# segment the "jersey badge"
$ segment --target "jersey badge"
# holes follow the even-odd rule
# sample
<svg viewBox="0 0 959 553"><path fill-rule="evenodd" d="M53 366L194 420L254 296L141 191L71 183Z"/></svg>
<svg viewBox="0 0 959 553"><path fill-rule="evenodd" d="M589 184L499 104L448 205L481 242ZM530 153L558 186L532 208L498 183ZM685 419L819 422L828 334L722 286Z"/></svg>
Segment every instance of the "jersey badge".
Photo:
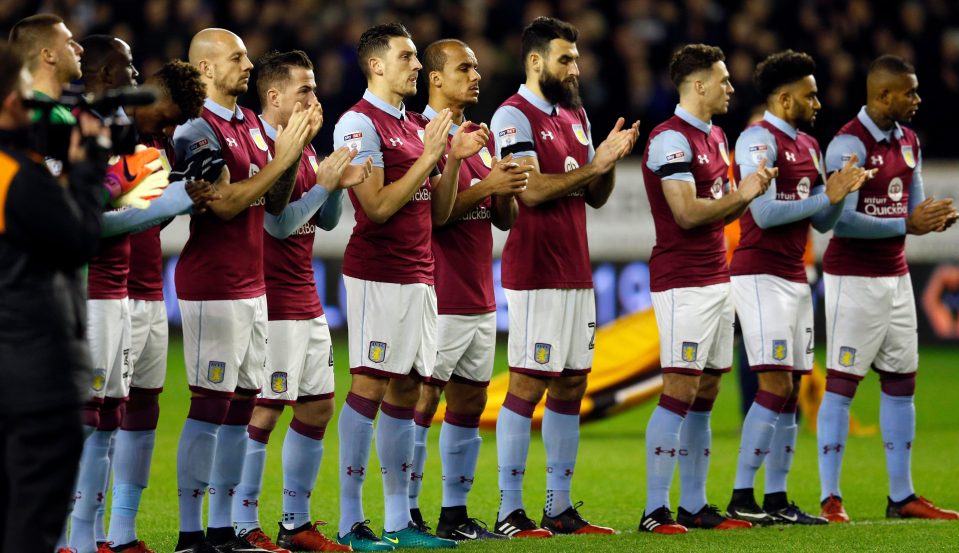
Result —
<svg viewBox="0 0 959 553"><path fill-rule="evenodd" d="M839 364L844 367L852 367L855 362L856 349L851 347L845 346L841 346L839 353Z"/></svg>
<svg viewBox="0 0 959 553"><path fill-rule="evenodd" d="M160 149L160 159L164 170L168 171L172 171L172 166L166 153L164 150Z"/></svg>
<svg viewBox="0 0 959 553"><path fill-rule="evenodd" d="M424 143L425 145L425 129L417 129L417 135L420 141Z"/></svg>
<svg viewBox="0 0 959 553"><path fill-rule="evenodd" d="M490 152L487 147L484 147L480 150L479 155L484 164L488 168L492 168L492 156Z"/></svg>
<svg viewBox="0 0 959 553"><path fill-rule="evenodd" d="M684 362L691 363L695 362L697 358L698 348L698 342L683 342L681 348L681 357Z"/></svg>
<svg viewBox="0 0 959 553"><path fill-rule="evenodd" d="M786 359L788 350L787 347L787 340L772 340L772 356L774 360L778 361L782 361Z"/></svg>
<svg viewBox="0 0 959 553"><path fill-rule="evenodd" d="M344 144L350 149L359 152L360 150L363 135L362 132L355 131L350 133L349 133L344 136Z"/></svg>
<svg viewBox="0 0 959 553"><path fill-rule="evenodd" d="M817 153L815 149L809 147L808 151L816 169L818 175L822 178L824 183L827 180L823 172L820 154Z"/></svg>
<svg viewBox="0 0 959 553"><path fill-rule="evenodd" d="M308 155L308 160L314 172L314 173L318 172L318 164L316 158L316 156L310 155L309 157Z"/></svg>
<svg viewBox="0 0 959 553"><path fill-rule="evenodd" d="M579 168L579 164L575 158L571 156L567 156L564 162L564 168L567 173Z"/></svg>
<svg viewBox="0 0 959 553"><path fill-rule="evenodd" d="M901 151L903 159L907 166L911 169L915 168L916 164L916 159L915 159L912 146L901 146Z"/></svg>
<svg viewBox="0 0 959 553"><path fill-rule="evenodd" d="M210 361L208 365L208 370L207 377L208 381L215 384L222 383L225 378L226 363L219 361Z"/></svg>
<svg viewBox="0 0 959 553"><path fill-rule="evenodd" d="M194 152L209 145L209 141L207 138L203 138L190 144L189 148L190 152Z"/></svg>
<svg viewBox="0 0 959 553"><path fill-rule="evenodd" d="M667 163L672 162L678 162L685 158L685 152L681 150L679 151L673 152L666 155L665 159Z"/></svg>
<svg viewBox="0 0 959 553"><path fill-rule="evenodd" d="M104 390L106 383L106 369L95 369L93 372L93 377L92 386L93 390L98 392Z"/></svg>
<svg viewBox="0 0 959 553"><path fill-rule="evenodd" d="M582 125L580 124L572 124L572 129L576 138L580 144L585 145L589 145L589 139Z"/></svg>
<svg viewBox="0 0 959 553"><path fill-rule="evenodd" d="M270 380L270 385L272 392L278 394L285 393L288 388L288 377L286 372L277 371L272 373Z"/></svg>
<svg viewBox="0 0 959 553"><path fill-rule="evenodd" d="M727 166L731 165L730 164L729 156L727 150L725 142L720 142L718 148L721 156Z"/></svg>
<svg viewBox="0 0 959 553"><path fill-rule="evenodd" d="M386 342L371 341L369 346L368 359L375 363L380 363L384 362L386 356L387 344Z"/></svg>
<svg viewBox="0 0 959 553"><path fill-rule="evenodd" d="M517 135L517 129L514 127L509 127L504 129L498 133L499 146L502 148L512 145L516 143Z"/></svg>
<svg viewBox="0 0 959 553"><path fill-rule="evenodd" d="M534 360L539 364L543 365L548 364L550 359L551 353L551 345L547 343L534 343Z"/></svg>
<svg viewBox="0 0 959 553"><path fill-rule="evenodd" d="M904 187L902 182L900 178L896 177L891 180L888 186L887 193L889 198L894 202L898 202L902 200Z"/></svg>
<svg viewBox="0 0 959 553"><path fill-rule="evenodd" d="M767 154L768 146L765 144L753 144L748 147L748 151L753 162L758 165L762 160L768 160Z"/></svg>
<svg viewBox="0 0 959 553"><path fill-rule="evenodd" d="M263 151L268 151L269 149L267 144L262 134L260 129L256 128L250 128L249 131L252 137L254 142L259 149Z"/></svg>

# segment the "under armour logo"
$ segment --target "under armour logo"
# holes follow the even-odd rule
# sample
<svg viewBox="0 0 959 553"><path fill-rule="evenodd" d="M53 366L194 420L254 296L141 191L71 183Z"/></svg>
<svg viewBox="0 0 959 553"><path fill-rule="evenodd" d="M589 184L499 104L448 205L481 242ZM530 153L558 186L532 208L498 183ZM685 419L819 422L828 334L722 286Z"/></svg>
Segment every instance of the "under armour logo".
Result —
<svg viewBox="0 0 959 553"><path fill-rule="evenodd" d="M873 165L884 165L884 159L882 156L876 155L872 155L874 156L870 156L870 163Z"/></svg>
<svg viewBox="0 0 959 553"><path fill-rule="evenodd" d="M697 154L697 160L700 164L704 165L709 163L709 159L708 155L703 154L699 154L698 156Z"/></svg>
<svg viewBox="0 0 959 553"><path fill-rule="evenodd" d="M204 495L203 491L200 489L194 489L192 493L192 498L196 498L200 497Z"/></svg>
<svg viewBox="0 0 959 553"><path fill-rule="evenodd" d="M353 474L357 474L361 476L365 476L365 467L353 468L352 466L348 466L346 472L347 476L352 476Z"/></svg>
<svg viewBox="0 0 959 553"><path fill-rule="evenodd" d="M414 472L411 472L411 481L422 480L423 480L424 473L420 473L418 474Z"/></svg>
<svg viewBox="0 0 959 553"><path fill-rule="evenodd" d="M763 456L768 454L770 450L764 450L760 448L755 448L754 451L754 455L757 456Z"/></svg>
<svg viewBox="0 0 959 553"><path fill-rule="evenodd" d="M468 478L464 476L460 476L459 479L460 483L463 484L468 483L472 484L475 480L472 478Z"/></svg>
<svg viewBox="0 0 959 553"><path fill-rule="evenodd" d="M540 133L542 138L545 140L553 140L554 138L554 134L550 131L541 131Z"/></svg>
<svg viewBox="0 0 959 553"><path fill-rule="evenodd" d="M511 475L514 476L525 475L525 470L515 469L511 469Z"/></svg>
<svg viewBox="0 0 959 553"><path fill-rule="evenodd" d="M824 455L828 454L831 450L837 453L841 452L842 448L842 444L836 444L832 445L826 444L828 445L823 446L823 453Z"/></svg>
<svg viewBox="0 0 959 553"><path fill-rule="evenodd" d="M912 443L911 441L907 441L906 444L906 448L907 450L911 450Z"/></svg>
<svg viewBox="0 0 959 553"><path fill-rule="evenodd" d="M402 139L394 137L392 137L388 139L391 145L391 146L396 147L403 145Z"/></svg>
<svg viewBox="0 0 959 553"><path fill-rule="evenodd" d="M794 162L796 161L796 157L794 153L788 151L784 153L784 154L787 161Z"/></svg>
<svg viewBox="0 0 959 553"><path fill-rule="evenodd" d="M654 454L658 456L664 454L669 454L670 457L676 457L676 449L672 448L667 450L657 446L654 452Z"/></svg>
<svg viewBox="0 0 959 553"><path fill-rule="evenodd" d="M573 470L569 469L565 469L564 472L564 476L569 477L571 477L573 474Z"/></svg>
<svg viewBox="0 0 959 553"><path fill-rule="evenodd" d="M231 137L227 137L226 140L228 147L236 147L239 145L238 144L237 140Z"/></svg>
<svg viewBox="0 0 959 553"><path fill-rule="evenodd" d="M102 503L104 499L104 495L103 492L98 492L97 495L96 499L97 503Z"/></svg>
<svg viewBox="0 0 959 553"><path fill-rule="evenodd" d="M711 453L709 448L704 448L704 456L710 456L710 452Z"/></svg>
<svg viewBox="0 0 959 553"><path fill-rule="evenodd" d="M403 462L401 465L401 470L402 472L406 472L409 468L413 467L413 464L411 463L407 463Z"/></svg>
<svg viewBox="0 0 959 553"><path fill-rule="evenodd" d="M258 500L254 500L244 499L243 502L243 506L246 507L254 506L258 506Z"/></svg>
<svg viewBox="0 0 959 553"><path fill-rule="evenodd" d="M795 452L793 447L789 445L786 445L785 448L785 453L789 454L793 454Z"/></svg>
<svg viewBox="0 0 959 553"><path fill-rule="evenodd" d="M235 495L235 489L233 488L229 488L228 491L228 496L231 497Z"/></svg>

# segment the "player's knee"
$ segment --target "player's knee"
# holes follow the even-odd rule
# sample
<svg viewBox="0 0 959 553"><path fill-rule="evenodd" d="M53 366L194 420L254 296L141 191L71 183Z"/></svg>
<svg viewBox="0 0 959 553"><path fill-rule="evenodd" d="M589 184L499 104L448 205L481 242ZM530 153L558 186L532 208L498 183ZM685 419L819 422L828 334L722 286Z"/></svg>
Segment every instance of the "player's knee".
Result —
<svg viewBox="0 0 959 553"><path fill-rule="evenodd" d="M306 424L317 427L323 427L327 426L332 418L334 407L334 401L331 399L319 399L303 402L297 402L293 407L294 417Z"/></svg>
<svg viewBox="0 0 959 553"><path fill-rule="evenodd" d="M373 402L380 403L383 399L391 380L385 377L362 374L353 374L352 376L350 393Z"/></svg>
<svg viewBox="0 0 959 553"><path fill-rule="evenodd" d="M219 425L223 423L230 408L230 399L223 397L216 397L210 396L196 395L190 399L192 400L187 418L195 420Z"/></svg>
<svg viewBox="0 0 959 553"><path fill-rule="evenodd" d="M234 397L230 402L229 408L222 424L237 426L242 425L244 426L250 423L255 406L255 399L252 397Z"/></svg>
<svg viewBox="0 0 959 553"><path fill-rule="evenodd" d="M694 401L699 390L700 375L690 375L675 373L665 373L663 376L663 390L662 395L673 399L687 407Z"/></svg>
<svg viewBox="0 0 959 553"><path fill-rule="evenodd" d="M487 391L486 387L451 382L447 387L446 393L448 408L458 413L466 415L480 415L485 409L487 402Z"/></svg>
<svg viewBox="0 0 959 553"><path fill-rule="evenodd" d="M421 384L418 380L410 376L403 378L396 378L390 379L383 397L383 401L392 405L403 408L414 408L419 400Z"/></svg>
<svg viewBox="0 0 959 553"><path fill-rule="evenodd" d="M826 385L826 391L832 393L844 396L851 399L855 394L860 380L853 376L833 371L828 371Z"/></svg>
<svg viewBox="0 0 959 553"><path fill-rule="evenodd" d="M258 428L271 431L274 429L283 411L283 405L265 404L256 404L252 412L249 424Z"/></svg>
<svg viewBox="0 0 959 553"><path fill-rule="evenodd" d="M535 404L539 402L550 383L550 379L546 377L541 377L524 374L516 372L510 372L509 377L509 385L508 389L509 393L528 402Z"/></svg>
<svg viewBox="0 0 959 553"><path fill-rule="evenodd" d="M443 388L437 385L430 383L423 383L420 390L420 394L416 406L416 412L431 419L435 413L438 407Z"/></svg>
<svg viewBox="0 0 959 553"><path fill-rule="evenodd" d="M160 409L158 392L146 391L136 388L131 388L129 399L125 406L124 413L121 423L121 428L126 431L137 431L156 430L158 422Z"/></svg>
<svg viewBox="0 0 959 553"><path fill-rule="evenodd" d="M702 398L706 400L715 400L718 395L720 388L721 376L717 374L703 373L700 377L696 394L696 398Z"/></svg>
<svg viewBox="0 0 959 553"><path fill-rule="evenodd" d="M574 376L561 376L550 381L548 388L549 396L561 401L579 401L584 397L587 385L587 375L576 375Z"/></svg>
<svg viewBox="0 0 959 553"><path fill-rule="evenodd" d="M783 371L768 371L759 373L758 378L759 389L784 398L789 398L793 393L794 381L791 373Z"/></svg>
<svg viewBox="0 0 959 553"><path fill-rule="evenodd" d="M892 373L884 371L877 371L880 375L880 383L882 392L887 395L892 396L911 396L915 394L916 376L916 372L906 374Z"/></svg>

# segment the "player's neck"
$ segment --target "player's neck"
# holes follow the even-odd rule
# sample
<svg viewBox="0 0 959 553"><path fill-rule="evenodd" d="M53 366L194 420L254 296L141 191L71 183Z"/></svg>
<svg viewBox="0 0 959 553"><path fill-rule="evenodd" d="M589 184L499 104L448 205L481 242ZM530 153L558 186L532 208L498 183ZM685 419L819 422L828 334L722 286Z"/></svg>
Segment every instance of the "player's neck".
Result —
<svg viewBox="0 0 959 553"><path fill-rule="evenodd" d="M281 122L278 111L271 109L267 109L262 112L261 117L268 125L274 129L278 129L281 124L285 125L286 124Z"/></svg>
<svg viewBox="0 0 959 553"><path fill-rule="evenodd" d="M889 131L894 127L895 121L891 118L881 113L870 105L866 105L866 113L881 131Z"/></svg>
<svg viewBox="0 0 959 553"><path fill-rule="evenodd" d="M538 78L530 78L526 81L525 85L527 89L541 99L548 103L552 105L553 104L550 100L546 98L541 89Z"/></svg>
<svg viewBox="0 0 959 553"><path fill-rule="evenodd" d="M461 125L465 120L465 106L451 103L442 98L439 98L431 96L428 102L428 106L433 109L437 113L444 109L449 109L452 116L452 122L457 125Z"/></svg>
<svg viewBox="0 0 959 553"><path fill-rule="evenodd" d="M793 129L799 129L798 122L790 119L785 113L775 109L771 109L767 108L767 111L772 115L783 121Z"/></svg>
<svg viewBox="0 0 959 553"><path fill-rule="evenodd" d="M43 72L38 72L33 75L34 79L33 84L33 90L40 92L49 97L55 100L59 100L63 92L63 84L58 81L54 75Z"/></svg>
<svg viewBox="0 0 959 553"><path fill-rule="evenodd" d="M237 96L223 94L214 89L216 87L208 87L208 98L219 105L232 111L235 111L237 103Z"/></svg>
<svg viewBox="0 0 959 553"><path fill-rule="evenodd" d="M694 117L707 124L711 124L711 119L714 114L702 103L691 99L681 97L679 104L680 106Z"/></svg>
<svg viewBox="0 0 959 553"><path fill-rule="evenodd" d="M387 83L380 81L376 81L368 83L368 88L374 95L388 104L398 109L403 103L404 98L403 96L392 91Z"/></svg>

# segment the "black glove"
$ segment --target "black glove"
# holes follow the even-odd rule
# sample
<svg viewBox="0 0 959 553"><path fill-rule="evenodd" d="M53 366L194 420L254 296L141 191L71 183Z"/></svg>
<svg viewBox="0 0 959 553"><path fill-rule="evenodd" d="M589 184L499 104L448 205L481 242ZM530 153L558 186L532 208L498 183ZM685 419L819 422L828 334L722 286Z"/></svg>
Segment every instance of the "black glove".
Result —
<svg viewBox="0 0 959 553"><path fill-rule="evenodd" d="M203 180L212 183L218 180L225 162L221 156L221 151L214 149L204 149L197 153L187 160L178 163L170 174L169 181L174 182L180 181Z"/></svg>

